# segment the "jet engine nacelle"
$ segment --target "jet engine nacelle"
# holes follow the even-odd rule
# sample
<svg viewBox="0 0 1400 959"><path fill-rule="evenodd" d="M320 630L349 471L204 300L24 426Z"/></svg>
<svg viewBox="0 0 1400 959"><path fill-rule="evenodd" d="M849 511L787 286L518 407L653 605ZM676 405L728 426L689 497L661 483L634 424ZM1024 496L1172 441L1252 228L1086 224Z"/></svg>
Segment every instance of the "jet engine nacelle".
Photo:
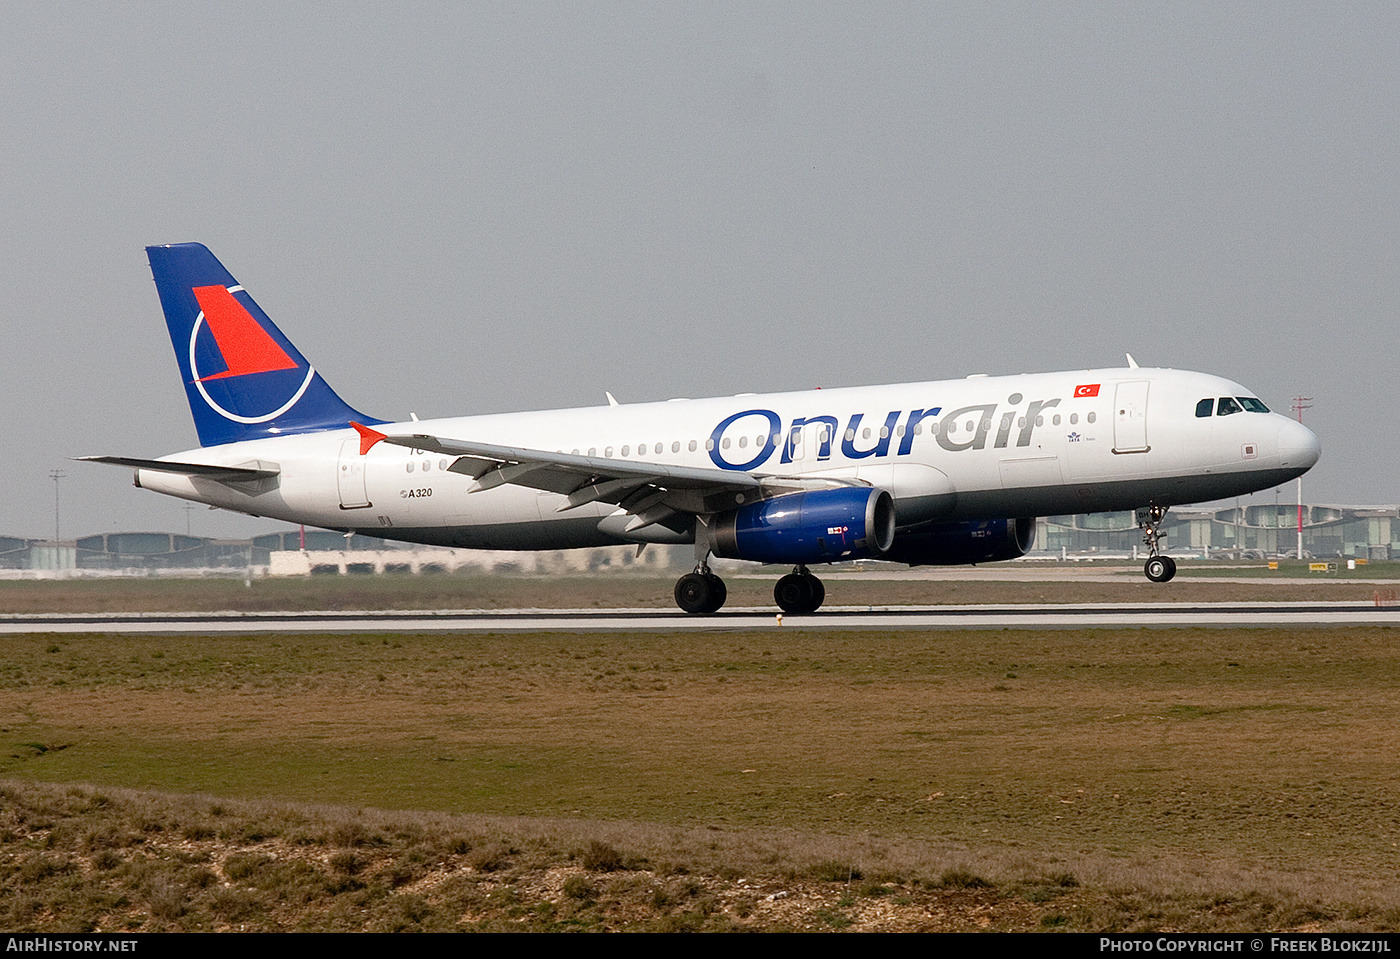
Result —
<svg viewBox="0 0 1400 959"><path fill-rule="evenodd" d="M900 534L895 544L881 559L913 565L962 565L1013 559L1024 555L1033 543L1036 523L1032 517L990 520L945 522Z"/></svg>
<svg viewBox="0 0 1400 959"><path fill-rule="evenodd" d="M716 516L713 553L719 557L782 564L813 564L877 557L894 542L895 526L894 506L891 494L883 489L844 487L788 494L761 501Z"/></svg>

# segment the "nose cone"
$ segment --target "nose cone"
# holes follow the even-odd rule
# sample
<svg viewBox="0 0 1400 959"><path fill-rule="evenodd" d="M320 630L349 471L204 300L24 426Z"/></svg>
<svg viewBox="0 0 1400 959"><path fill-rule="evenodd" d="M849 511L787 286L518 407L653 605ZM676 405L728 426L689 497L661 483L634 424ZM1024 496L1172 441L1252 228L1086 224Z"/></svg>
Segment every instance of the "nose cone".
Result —
<svg viewBox="0 0 1400 959"><path fill-rule="evenodd" d="M1298 468L1300 473L1312 467L1320 459L1321 447L1320 442L1313 432L1294 420L1284 419L1280 425L1278 439L1278 449L1281 466Z"/></svg>

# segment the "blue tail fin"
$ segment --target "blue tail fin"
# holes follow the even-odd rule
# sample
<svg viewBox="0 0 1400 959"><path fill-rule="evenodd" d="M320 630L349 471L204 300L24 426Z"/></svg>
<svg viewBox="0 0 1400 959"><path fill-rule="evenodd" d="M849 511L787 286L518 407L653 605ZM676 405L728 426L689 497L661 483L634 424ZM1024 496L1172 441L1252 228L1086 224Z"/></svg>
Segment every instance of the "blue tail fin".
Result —
<svg viewBox="0 0 1400 959"><path fill-rule="evenodd" d="M198 242L147 247L148 257L202 447L271 436L344 428L351 422L378 423L345 404L208 249Z"/></svg>

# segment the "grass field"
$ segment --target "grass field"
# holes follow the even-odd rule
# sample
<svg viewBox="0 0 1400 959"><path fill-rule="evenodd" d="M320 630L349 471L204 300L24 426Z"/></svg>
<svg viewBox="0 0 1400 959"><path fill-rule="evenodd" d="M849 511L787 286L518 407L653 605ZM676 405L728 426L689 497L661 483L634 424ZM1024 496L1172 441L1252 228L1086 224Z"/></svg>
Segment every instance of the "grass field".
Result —
<svg viewBox="0 0 1400 959"><path fill-rule="evenodd" d="M226 797L572 822L574 841L554 837L553 854L515 857L521 883L577 861L579 845L607 824L607 843L641 863L628 889L668 881L655 864L688 857L690 875L704 870L712 904L693 927L733 924L772 928L1397 928L1400 908L1393 881L1400 861L1398 631L1359 629L844 632L781 629L697 634L325 635L233 637L11 637L0 673L0 774L15 783L78 783ZM847 873L800 918L725 908L719 885L811 882L835 860ZM591 899L552 893L553 913L491 914L549 929L566 913L589 928L625 926L621 872L610 871ZM179 917L141 912L140 928L237 926L190 891ZM636 907L633 925L662 929L688 906L647 892L668 908ZM39 801L16 784L4 796L12 808L67 802L89 816L90 793ZM7 884L25 873L18 853L50 839L15 825ZM430 913L450 926L485 922L464 906L437 904ZM896 900L915 918L859 919L872 897L894 917ZM92 843L73 839L73 869L94 869ZM250 907L255 928L286 927L276 909ZM860 894L857 873L889 887ZM237 885L220 866L206 886ZM320 848L328 877L334 844ZM511 849L536 839L496 839Z"/></svg>

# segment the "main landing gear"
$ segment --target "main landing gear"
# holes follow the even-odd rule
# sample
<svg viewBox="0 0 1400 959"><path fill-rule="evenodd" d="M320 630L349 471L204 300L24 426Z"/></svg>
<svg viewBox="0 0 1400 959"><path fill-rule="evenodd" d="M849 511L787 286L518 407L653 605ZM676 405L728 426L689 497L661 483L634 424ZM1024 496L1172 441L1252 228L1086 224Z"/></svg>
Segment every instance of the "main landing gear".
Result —
<svg viewBox="0 0 1400 959"><path fill-rule="evenodd" d="M806 567L799 564L792 573L781 578L775 586L774 593L775 602L786 613L810 613L816 611L823 603L825 596L825 589L820 579L810 573Z"/></svg>
<svg viewBox="0 0 1400 959"><path fill-rule="evenodd" d="M1151 582L1164 583L1169 581L1176 575L1176 564L1172 558L1159 553L1160 535L1160 526L1167 512L1167 508L1153 505L1143 509L1139 509L1136 514L1138 526L1144 531L1143 539L1149 551L1149 556L1144 566L1145 575Z"/></svg>
<svg viewBox="0 0 1400 959"><path fill-rule="evenodd" d="M711 614L719 610L726 600L727 590L723 581L703 561L690 573L683 576L677 581L674 592L675 600L680 609L689 614ZM803 565L797 565L792 573L781 578L775 586L774 597L778 606L786 613L810 613L818 609L826 598L823 583Z"/></svg>
<svg viewBox="0 0 1400 959"><path fill-rule="evenodd" d="M675 587L674 594L677 605L685 612L692 614L712 614L722 606L727 596L727 589L722 579L710 571L706 564L702 563L696 566L695 571L680 578Z"/></svg>

